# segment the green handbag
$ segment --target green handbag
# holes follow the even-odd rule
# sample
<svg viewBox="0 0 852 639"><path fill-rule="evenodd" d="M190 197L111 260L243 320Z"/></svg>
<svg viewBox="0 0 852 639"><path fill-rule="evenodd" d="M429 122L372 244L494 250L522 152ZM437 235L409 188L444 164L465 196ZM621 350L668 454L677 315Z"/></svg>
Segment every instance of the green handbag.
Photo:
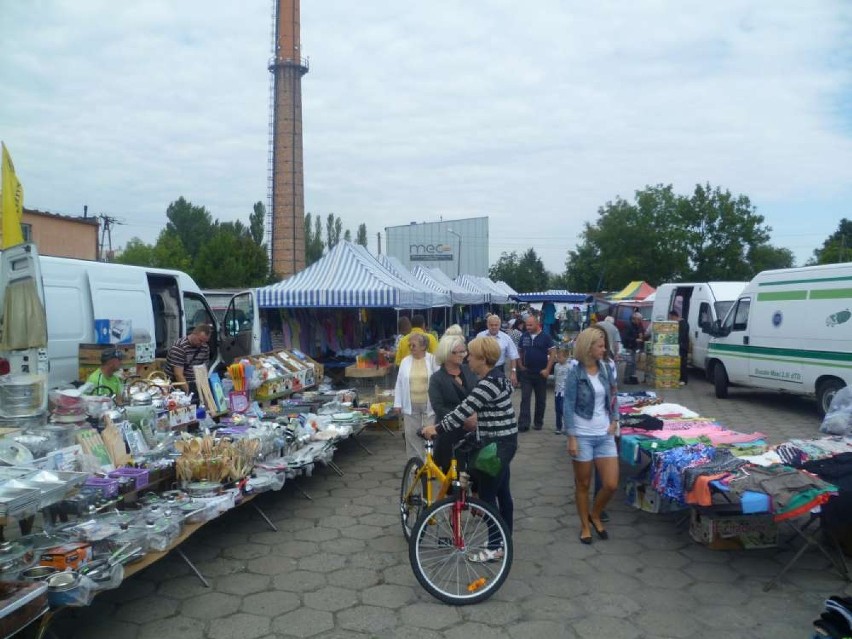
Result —
<svg viewBox="0 0 852 639"><path fill-rule="evenodd" d="M472 465L473 468L492 477L496 477L500 472L502 468L502 463L497 454L497 443L491 442L478 450L473 460Z"/></svg>

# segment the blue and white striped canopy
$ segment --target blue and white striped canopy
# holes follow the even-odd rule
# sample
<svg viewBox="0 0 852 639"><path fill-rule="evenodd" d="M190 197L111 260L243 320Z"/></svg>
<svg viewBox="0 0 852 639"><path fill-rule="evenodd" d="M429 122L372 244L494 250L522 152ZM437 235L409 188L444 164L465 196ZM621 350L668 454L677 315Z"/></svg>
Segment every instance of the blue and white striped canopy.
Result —
<svg viewBox="0 0 852 639"><path fill-rule="evenodd" d="M490 302L493 304L507 304L509 301L507 294L488 278L464 274L456 278L456 283L472 290L478 290L490 296Z"/></svg>
<svg viewBox="0 0 852 639"><path fill-rule="evenodd" d="M362 246L342 241L315 263L284 281L257 289L260 308L296 308L319 307L355 308L429 308L425 293L416 290L384 269Z"/></svg>
<svg viewBox="0 0 852 639"><path fill-rule="evenodd" d="M413 268L412 273L419 279L426 282L431 281L449 293L453 304L467 304L467 305L488 303L488 298L482 292L475 292L468 289L457 284L439 269L426 269L418 265Z"/></svg>
<svg viewBox="0 0 852 639"><path fill-rule="evenodd" d="M429 297L430 303L430 307L444 307L451 306L451 298L448 292L442 289L435 283L430 280L429 282L418 279L395 257L384 254L380 254L375 258L384 268L413 288L423 291Z"/></svg>

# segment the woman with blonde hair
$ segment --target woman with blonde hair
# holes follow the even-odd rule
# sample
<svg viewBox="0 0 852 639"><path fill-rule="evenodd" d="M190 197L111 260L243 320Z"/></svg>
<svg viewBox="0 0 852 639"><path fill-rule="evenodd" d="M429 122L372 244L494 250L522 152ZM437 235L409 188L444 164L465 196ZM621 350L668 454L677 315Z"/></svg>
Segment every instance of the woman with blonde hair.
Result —
<svg viewBox="0 0 852 639"><path fill-rule="evenodd" d="M418 433L423 427L434 423L434 412L429 401L428 392L430 379L436 368L433 355L427 352L428 340L424 333L411 333L408 338L410 354L402 359L398 372L394 396L394 408L403 414L403 419L407 458L416 457L424 460L425 452L423 442Z"/></svg>
<svg viewBox="0 0 852 639"><path fill-rule="evenodd" d="M467 347L463 336L450 334L451 326L439 342L435 355L435 361L440 367L430 378L429 397L435 416L436 423L441 420L466 398L477 383L478 379L465 362ZM447 472L452 454L452 446L465 434L462 429L441 433L436 440L433 455L436 463Z"/></svg>
<svg viewBox="0 0 852 639"><path fill-rule="evenodd" d="M574 356L578 363L567 375L564 387L563 414L566 432L568 436L567 450L573 461L575 488L575 501L581 528L579 538L582 544L592 544L591 527L601 540L609 539L600 516L617 488L619 471L615 436L617 425L617 415L614 409L610 368L605 362L606 352L605 339L599 329L587 328L578 335L574 347ZM601 478L601 487L590 508L589 491L593 467Z"/></svg>
<svg viewBox="0 0 852 639"><path fill-rule="evenodd" d="M494 477L471 468L469 471L476 481L480 498L496 507L511 532L513 524L513 503L510 487L510 464L517 450L518 428L512 400L513 388L502 367L496 367L501 351L499 343L493 337L477 337L468 344L468 366L480 379L467 397L435 426L429 426L423 430L423 435L431 439L436 435L465 428L478 428L480 442L485 445L494 441L501 464L500 472ZM499 545L496 533L490 531L488 548L471 557L471 561L488 562L501 558L504 551ZM476 426L472 427L472 420L475 416Z"/></svg>

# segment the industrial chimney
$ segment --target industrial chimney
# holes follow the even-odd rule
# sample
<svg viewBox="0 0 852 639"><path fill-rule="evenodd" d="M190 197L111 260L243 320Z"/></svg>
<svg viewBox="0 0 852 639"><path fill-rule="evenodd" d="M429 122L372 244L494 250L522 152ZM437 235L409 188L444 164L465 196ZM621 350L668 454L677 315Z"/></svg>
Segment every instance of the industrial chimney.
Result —
<svg viewBox="0 0 852 639"><path fill-rule="evenodd" d="M271 185L270 209L267 224L272 270L276 277L285 278L305 269L304 215L304 180L303 165L301 77L308 72L308 60L301 57L300 34L300 0L274 0L274 52L268 68L273 75L272 81L270 141Z"/></svg>

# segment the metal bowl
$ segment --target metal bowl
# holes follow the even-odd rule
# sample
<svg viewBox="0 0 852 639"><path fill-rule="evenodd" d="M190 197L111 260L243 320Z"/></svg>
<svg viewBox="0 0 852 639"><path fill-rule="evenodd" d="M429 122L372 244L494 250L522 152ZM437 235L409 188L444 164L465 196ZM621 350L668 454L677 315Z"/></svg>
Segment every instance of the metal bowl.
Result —
<svg viewBox="0 0 852 639"><path fill-rule="evenodd" d="M19 578L24 581L30 582L43 581L48 579L58 572L56 568L48 566L35 566L25 570L20 573Z"/></svg>

